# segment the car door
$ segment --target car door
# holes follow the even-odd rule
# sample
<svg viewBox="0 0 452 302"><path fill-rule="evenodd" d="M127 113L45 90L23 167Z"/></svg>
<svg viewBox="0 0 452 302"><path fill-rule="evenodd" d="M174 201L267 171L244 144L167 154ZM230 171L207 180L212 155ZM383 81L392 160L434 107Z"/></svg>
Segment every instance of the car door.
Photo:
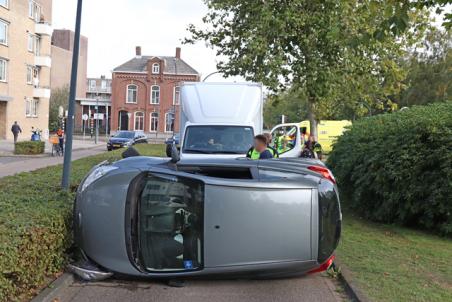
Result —
<svg viewBox="0 0 452 302"><path fill-rule="evenodd" d="M301 134L298 124L284 124L278 125L273 128L271 132L273 139L271 146L277 150L280 157L299 157L302 151Z"/></svg>

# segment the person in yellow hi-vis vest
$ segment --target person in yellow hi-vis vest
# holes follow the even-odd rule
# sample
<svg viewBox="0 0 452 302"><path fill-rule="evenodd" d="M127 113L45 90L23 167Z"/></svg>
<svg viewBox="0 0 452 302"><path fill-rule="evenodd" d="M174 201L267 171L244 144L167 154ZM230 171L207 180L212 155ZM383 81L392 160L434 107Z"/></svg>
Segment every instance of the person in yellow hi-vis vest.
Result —
<svg viewBox="0 0 452 302"><path fill-rule="evenodd" d="M252 160L267 159L273 158L273 156L271 152L267 146L267 138L263 135L256 135L254 139L254 146L248 150L246 157L252 159Z"/></svg>

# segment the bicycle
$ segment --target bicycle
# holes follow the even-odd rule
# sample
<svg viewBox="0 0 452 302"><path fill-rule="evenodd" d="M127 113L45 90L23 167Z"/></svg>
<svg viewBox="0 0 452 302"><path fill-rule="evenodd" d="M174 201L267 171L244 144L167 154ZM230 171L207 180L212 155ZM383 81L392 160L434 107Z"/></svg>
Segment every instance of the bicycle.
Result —
<svg viewBox="0 0 452 302"><path fill-rule="evenodd" d="M52 144L52 156L63 156L63 151L60 145L59 138L58 136L54 135L49 138L50 143Z"/></svg>

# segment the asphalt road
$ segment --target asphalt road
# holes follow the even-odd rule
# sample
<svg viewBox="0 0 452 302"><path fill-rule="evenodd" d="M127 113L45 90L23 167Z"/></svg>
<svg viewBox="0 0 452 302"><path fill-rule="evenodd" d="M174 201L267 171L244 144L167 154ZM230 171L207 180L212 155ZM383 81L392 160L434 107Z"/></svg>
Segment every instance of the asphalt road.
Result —
<svg viewBox="0 0 452 302"><path fill-rule="evenodd" d="M237 280L205 281L195 280L187 281L186 286L181 288L170 287L166 283L151 281L126 281L114 280L95 283L89 283L78 281L62 290L58 298L52 301L63 302L79 302L83 301L110 302L123 302L127 301L142 302L233 302L245 301L250 302L267 302L316 301L329 302L346 301L345 297L337 290L338 286L331 278L320 275L314 275L299 278L272 280Z"/></svg>

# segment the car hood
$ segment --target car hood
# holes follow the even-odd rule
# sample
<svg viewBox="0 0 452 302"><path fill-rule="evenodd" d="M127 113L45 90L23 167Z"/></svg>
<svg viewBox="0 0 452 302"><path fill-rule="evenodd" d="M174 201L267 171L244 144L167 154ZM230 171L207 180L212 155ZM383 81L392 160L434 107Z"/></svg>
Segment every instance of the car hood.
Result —
<svg viewBox="0 0 452 302"><path fill-rule="evenodd" d="M109 139L110 143L125 143L130 141L133 139L125 138L116 138L114 137Z"/></svg>

